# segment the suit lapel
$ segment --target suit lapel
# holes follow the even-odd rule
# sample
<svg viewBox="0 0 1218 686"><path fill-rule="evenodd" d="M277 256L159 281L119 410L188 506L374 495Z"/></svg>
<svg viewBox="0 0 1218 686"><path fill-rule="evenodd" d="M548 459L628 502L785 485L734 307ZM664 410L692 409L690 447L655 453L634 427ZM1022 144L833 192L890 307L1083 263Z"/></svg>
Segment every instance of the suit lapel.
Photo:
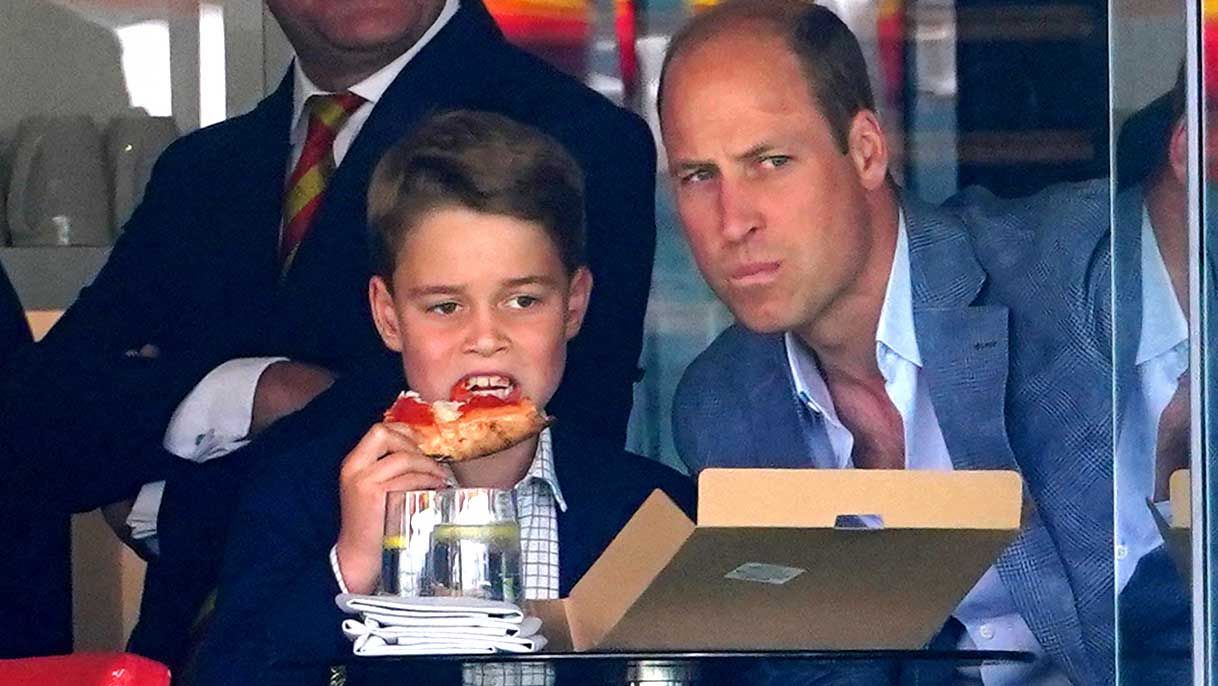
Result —
<svg viewBox="0 0 1218 686"><path fill-rule="evenodd" d="M965 226L952 216L908 198L903 203L909 242L915 326L925 376L944 440L956 470L996 469L1020 470L1008 440L1005 411L1009 368L1008 308L975 303L985 287L985 273L978 262ZM997 561L999 573L1018 609L1042 645L1076 679L1087 669L1076 661L1085 652L1075 599L1058 550L1034 511L1025 516L1024 530ZM1025 510L1032 506L1025 495Z"/></svg>
<svg viewBox="0 0 1218 686"><path fill-rule="evenodd" d="M962 224L953 218L909 200L903 206L910 249L911 284L915 325L924 373L948 451L956 469L1016 469L1006 435L1005 400L1008 368L1008 314L1005 307L973 305L984 284L985 274L978 263Z"/></svg>
<svg viewBox="0 0 1218 686"><path fill-rule="evenodd" d="M757 363L758 369L751 376L759 380L751 387L741 408L748 430L740 434L750 442L739 453L749 463L742 465L775 468L807 468L813 466L812 456L814 451L812 433L824 430L813 423L797 397L789 366L783 336L769 335L760 339L760 350L747 356L748 363Z"/></svg>
<svg viewBox="0 0 1218 686"><path fill-rule="evenodd" d="M1113 247L1114 311L1113 315L1116 398L1115 427L1121 427L1127 398L1135 387L1136 359L1142 319L1141 242L1143 203L1143 189L1139 186L1130 189L1117 196L1114 210Z"/></svg>
<svg viewBox="0 0 1218 686"><path fill-rule="evenodd" d="M291 123L293 84L290 68L275 91L247 116L252 119L244 129L239 147L243 163L249 171L241 175L244 181L233 184L231 202L241 219L244 247L237 259L248 260L243 272L258 280L254 292L271 295L277 291L279 230L281 223L283 189L290 150L289 134Z"/></svg>

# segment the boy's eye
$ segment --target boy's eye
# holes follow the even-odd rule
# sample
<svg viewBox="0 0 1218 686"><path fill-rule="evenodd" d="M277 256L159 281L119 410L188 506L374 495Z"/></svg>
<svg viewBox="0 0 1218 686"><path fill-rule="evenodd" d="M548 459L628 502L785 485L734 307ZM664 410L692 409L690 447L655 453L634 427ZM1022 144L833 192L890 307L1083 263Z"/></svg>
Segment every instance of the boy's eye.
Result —
<svg viewBox="0 0 1218 686"><path fill-rule="evenodd" d="M508 299L508 306L515 309L527 309L533 307L541 301L539 297L528 295L518 295Z"/></svg>
<svg viewBox="0 0 1218 686"><path fill-rule="evenodd" d="M426 311L444 315L449 315L453 314L458 310L459 306L456 302L448 301L429 306Z"/></svg>

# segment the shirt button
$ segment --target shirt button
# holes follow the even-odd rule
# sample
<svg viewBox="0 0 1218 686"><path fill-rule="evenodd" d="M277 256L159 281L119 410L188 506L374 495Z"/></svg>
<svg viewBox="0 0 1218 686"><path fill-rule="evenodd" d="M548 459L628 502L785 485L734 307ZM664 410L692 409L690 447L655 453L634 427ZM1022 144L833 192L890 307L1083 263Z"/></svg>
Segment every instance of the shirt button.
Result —
<svg viewBox="0 0 1218 686"><path fill-rule="evenodd" d="M1118 560L1123 560L1127 558L1128 554L1128 550L1127 546L1122 544L1118 544L1115 548L1115 558Z"/></svg>
<svg viewBox="0 0 1218 686"><path fill-rule="evenodd" d="M984 624L979 627L979 632L982 638L988 640L994 638L994 630L990 624Z"/></svg>

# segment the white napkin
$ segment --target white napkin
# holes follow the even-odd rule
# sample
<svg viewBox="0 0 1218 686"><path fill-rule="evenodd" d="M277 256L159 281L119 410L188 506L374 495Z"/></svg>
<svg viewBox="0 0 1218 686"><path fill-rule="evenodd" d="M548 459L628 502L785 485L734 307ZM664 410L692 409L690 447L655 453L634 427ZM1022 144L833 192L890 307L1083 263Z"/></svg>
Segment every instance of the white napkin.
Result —
<svg viewBox="0 0 1218 686"><path fill-rule="evenodd" d="M362 620L346 619L342 626L344 634L353 641L353 653L358 656L471 654L492 654L498 652L525 653L536 652L545 646L547 640L538 633L541 623L539 619L531 617L525 619L516 629L508 631L491 627L446 627L439 629L418 626L414 627L384 626L369 617Z"/></svg>
<svg viewBox="0 0 1218 686"><path fill-rule="evenodd" d="M489 654L497 652L525 653L540 650L547 640L539 634L541 620L534 617L526 617L519 607L508 602L449 597L405 598L392 596L341 594L334 599L343 612L362 615L362 620L348 619L343 622L343 631L353 642L355 655Z"/></svg>

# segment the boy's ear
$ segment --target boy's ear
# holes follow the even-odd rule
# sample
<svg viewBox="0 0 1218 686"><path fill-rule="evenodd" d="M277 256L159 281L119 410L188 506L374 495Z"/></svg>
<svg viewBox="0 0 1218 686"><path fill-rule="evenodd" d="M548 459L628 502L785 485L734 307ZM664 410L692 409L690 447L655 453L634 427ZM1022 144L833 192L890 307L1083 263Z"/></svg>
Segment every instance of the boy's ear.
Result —
<svg viewBox="0 0 1218 686"><path fill-rule="evenodd" d="M593 277L591 271L586 267L579 267L571 277L568 289L567 305L565 316L565 326L566 340L570 340L578 334L586 314L593 285Z"/></svg>
<svg viewBox="0 0 1218 686"><path fill-rule="evenodd" d="M386 347L396 352L402 352L402 343L401 330L394 304L393 297L385 280L379 276L374 276L370 279L369 288L369 299L372 316L377 329Z"/></svg>

